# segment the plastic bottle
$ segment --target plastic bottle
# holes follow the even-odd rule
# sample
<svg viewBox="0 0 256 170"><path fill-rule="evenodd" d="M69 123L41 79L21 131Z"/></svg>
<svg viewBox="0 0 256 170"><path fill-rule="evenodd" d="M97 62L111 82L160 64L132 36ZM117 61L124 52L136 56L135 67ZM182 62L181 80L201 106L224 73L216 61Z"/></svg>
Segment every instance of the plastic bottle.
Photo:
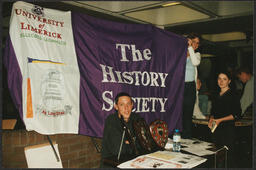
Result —
<svg viewBox="0 0 256 170"><path fill-rule="evenodd" d="M180 133L178 129L175 129L173 136L173 151L176 152L180 152L181 146L180 142L181 138Z"/></svg>

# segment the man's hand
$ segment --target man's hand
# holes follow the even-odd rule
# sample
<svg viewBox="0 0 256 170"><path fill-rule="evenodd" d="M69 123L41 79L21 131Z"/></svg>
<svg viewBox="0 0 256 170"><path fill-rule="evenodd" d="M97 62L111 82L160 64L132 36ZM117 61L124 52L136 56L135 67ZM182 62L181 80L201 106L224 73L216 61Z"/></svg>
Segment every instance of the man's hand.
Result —
<svg viewBox="0 0 256 170"><path fill-rule="evenodd" d="M188 46L192 46L192 40L188 38Z"/></svg>

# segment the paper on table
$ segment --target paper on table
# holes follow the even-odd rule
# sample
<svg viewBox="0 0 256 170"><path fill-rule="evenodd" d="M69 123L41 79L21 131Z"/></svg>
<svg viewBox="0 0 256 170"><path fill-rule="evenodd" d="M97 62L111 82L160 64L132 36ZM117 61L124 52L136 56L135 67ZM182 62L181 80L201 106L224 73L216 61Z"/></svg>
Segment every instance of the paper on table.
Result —
<svg viewBox="0 0 256 170"><path fill-rule="evenodd" d="M196 155L201 156L210 155L216 153L212 151L211 151L206 148L197 146L193 146L195 147L189 147L183 148L183 150Z"/></svg>
<svg viewBox="0 0 256 170"><path fill-rule="evenodd" d="M158 158L163 160L172 162L173 163L177 164L181 166L181 168L192 168L206 161L207 159L197 156L196 156L189 154L185 154L180 152L162 151L157 151L157 152L149 154L146 156Z"/></svg>
<svg viewBox="0 0 256 170"><path fill-rule="evenodd" d="M153 153L141 156L138 157L134 159L118 165L118 168L166 168L164 169L171 168L192 168L206 161L207 159L192 155L188 154L179 153L168 151L158 151Z"/></svg>
<svg viewBox="0 0 256 170"><path fill-rule="evenodd" d="M183 150L193 154L200 156L210 155L216 153L207 149L214 147L213 146L213 144L208 142L203 141L196 139L182 139L181 142L181 146L187 146L181 149Z"/></svg>
<svg viewBox="0 0 256 170"><path fill-rule="evenodd" d="M151 157L149 157L146 155L142 156L140 156L134 159L121 164L116 167L121 168L166 168L164 169L171 168L181 168L183 167L179 164L174 163L166 161L165 161Z"/></svg>
<svg viewBox="0 0 256 170"><path fill-rule="evenodd" d="M184 146L190 147L191 146L199 146L205 148L210 148L214 145L211 143L203 141L193 138L191 139L181 139L181 145Z"/></svg>
<svg viewBox="0 0 256 170"><path fill-rule="evenodd" d="M163 160L170 160L176 157L172 154L166 154L163 152L155 152L147 155L149 156L162 159Z"/></svg>
<svg viewBox="0 0 256 170"><path fill-rule="evenodd" d="M28 166L28 168L62 168L62 164L59 153L58 148L58 144L55 144L53 145L56 151L59 158L59 161L57 161L56 157L52 148L50 144L46 143L48 144L34 145L36 146L29 146L25 148L25 154Z"/></svg>
<svg viewBox="0 0 256 170"><path fill-rule="evenodd" d="M196 155L198 156L202 156L214 154L215 152L208 149L213 148L213 143L206 142L195 138L191 138L193 139L181 139L181 145L186 147L183 147L180 149ZM166 143L170 143L171 146L173 142L172 139L168 138L168 142Z"/></svg>

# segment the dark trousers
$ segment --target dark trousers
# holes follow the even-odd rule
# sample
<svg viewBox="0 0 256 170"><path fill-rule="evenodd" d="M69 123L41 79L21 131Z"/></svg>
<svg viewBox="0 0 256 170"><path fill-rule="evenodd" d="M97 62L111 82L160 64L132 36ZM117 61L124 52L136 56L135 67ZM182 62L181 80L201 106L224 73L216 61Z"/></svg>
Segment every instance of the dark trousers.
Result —
<svg viewBox="0 0 256 170"><path fill-rule="evenodd" d="M191 138L192 136L192 119L194 107L195 102L196 98L196 87L195 82L186 82L185 84L184 91L183 108L182 123L183 127L182 134L182 138Z"/></svg>

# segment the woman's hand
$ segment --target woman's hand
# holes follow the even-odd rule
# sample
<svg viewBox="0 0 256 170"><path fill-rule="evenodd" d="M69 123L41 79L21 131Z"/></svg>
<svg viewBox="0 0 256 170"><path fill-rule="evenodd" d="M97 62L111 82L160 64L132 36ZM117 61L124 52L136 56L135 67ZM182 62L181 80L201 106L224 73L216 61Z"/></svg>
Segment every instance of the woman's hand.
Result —
<svg viewBox="0 0 256 170"><path fill-rule="evenodd" d="M211 128L212 127L212 123L214 119L212 118L214 117L210 117L208 124L208 127Z"/></svg>
<svg viewBox="0 0 256 170"><path fill-rule="evenodd" d="M214 122L215 120L217 127L222 121L222 119L214 119Z"/></svg>
<svg viewBox="0 0 256 170"><path fill-rule="evenodd" d="M217 119L214 119L211 115L209 122L208 123L208 127L211 128L213 120L214 121L215 121L217 126L222 122L227 121L234 120L234 118L232 114L228 115L228 116Z"/></svg>

